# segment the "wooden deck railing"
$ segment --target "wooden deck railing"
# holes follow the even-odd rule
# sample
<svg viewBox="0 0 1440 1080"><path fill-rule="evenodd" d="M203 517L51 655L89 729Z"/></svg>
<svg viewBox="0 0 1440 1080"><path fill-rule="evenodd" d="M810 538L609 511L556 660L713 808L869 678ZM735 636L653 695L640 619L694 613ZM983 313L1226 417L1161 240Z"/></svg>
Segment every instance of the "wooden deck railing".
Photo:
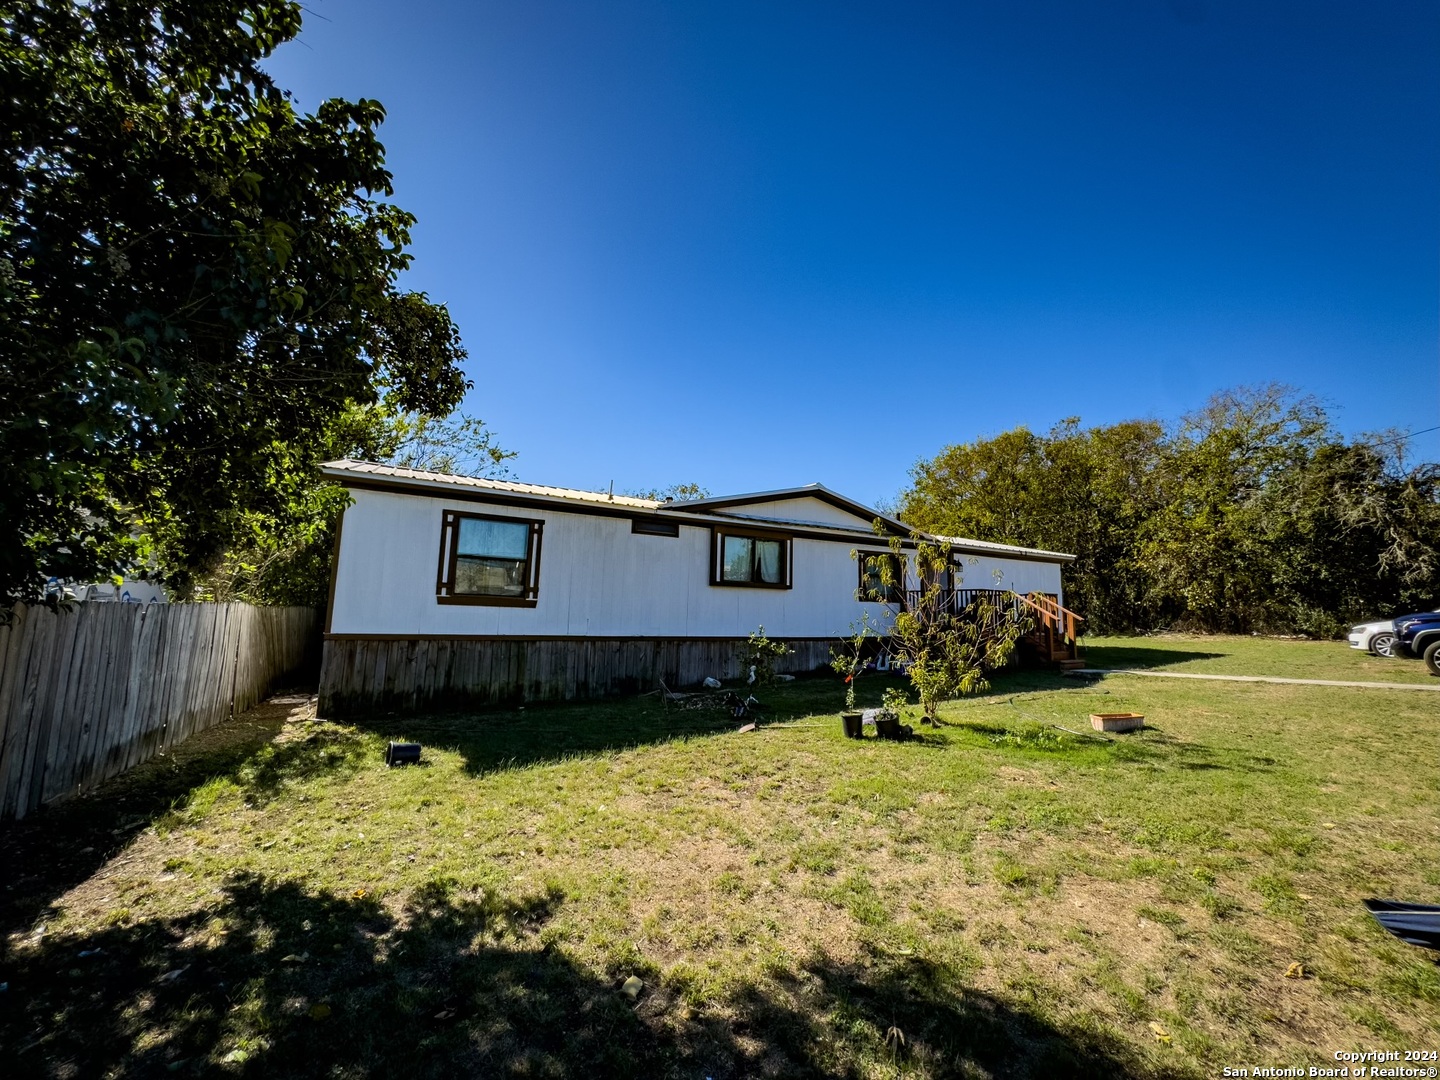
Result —
<svg viewBox="0 0 1440 1080"><path fill-rule="evenodd" d="M1062 606L1054 595L1034 592L1020 599L1037 613L1042 625L1058 633L1067 643L1074 644L1078 638L1078 623L1084 621L1082 617Z"/></svg>
<svg viewBox="0 0 1440 1080"><path fill-rule="evenodd" d="M930 592L909 589L906 594L906 607L913 610L927 604L933 605L943 614L960 615L979 601L985 601L1000 612L1028 609L1042 628L1056 634L1070 644L1075 643L1083 617L1062 606L1055 595L1036 592L1023 595L1004 590L982 589L949 589Z"/></svg>

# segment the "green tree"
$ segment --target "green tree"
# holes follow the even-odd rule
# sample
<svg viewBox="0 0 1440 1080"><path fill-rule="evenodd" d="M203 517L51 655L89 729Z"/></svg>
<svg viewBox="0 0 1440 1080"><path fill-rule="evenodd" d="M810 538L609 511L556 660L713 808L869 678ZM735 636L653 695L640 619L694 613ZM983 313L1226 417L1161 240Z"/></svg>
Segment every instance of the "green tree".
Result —
<svg viewBox="0 0 1440 1080"><path fill-rule="evenodd" d="M901 517L931 532L1069 551L1079 557L1065 572L1067 603L1085 615L1092 631L1184 626L1204 630L1295 632L1331 636L1352 621L1432 606L1440 597L1440 465L1405 463L1405 439L1394 436L1348 442L1338 435L1320 404L1281 385L1226 390L1168 429L1155 421L1132 421L1087 430L1068 419L1041 437L1023 429L947 449L912 470L912 485L901 497Z"/></svg>
<svg viewBox="0 0 1440 1080"><path fill-rule="evenodd" d="M697 483L677 483L662 487L628 491L627 494L633 497L661 502L672 501L681 502L708 498L712 492Z"/></svg>
<svg viewBox="0 0 1440 1080"><path fill-rule="evenodd" d="M1031 546L1075 554L1078 560L1066 569L1068 605L1083 612L1093 629L1113 629L1145 624L1151 616L1151 597L1143 575L1136 572L1138 528L1160 505L1157 466L1163 449L1164 429L1155 421L1132 421L1084 430L1074 418L1064 420L1043 437L1021 428L990 439L946 447L934 460L918 462L912 471L912 486L900 496L899 517L932 533Z"/></svg>
<svg viewBox="0 0 1440 1080"><path fill-rule="evenodd" d="M45 574L88 580L134 565L151 536L182 583L210 571L260 515L284 514L302 475L333 446L347 412L380 404L393 413L446 416L466 391L459 334L444 308L398 287L413 217L383 200L393 192L376 131L385 114L378 101L326 101L312 114L301 113L258 65L300 30L300 4L285 0L93 0L11 0L0 6L0 73L7 113L0 131L0 463L9 481L0 491L0 605L39 596Z"/></svg>
<svg viewBox="0 0 1440 1080"><path fill-rule="evenodd" d="M1378 611L1432 610L1440 603L1440 463L1406 463L1407 438L1392 433L1335 449L1315 464L1308 503L1336 523L1340 541L1351 554L1342 561L1360 572L1361 582L1348 581L1341 617L1345 622L1373 616ZM1366 588L1373 582L1379 589Z"/></svg>
<svg viewBox="0 0 1440 1080"><path fill-rule="evenodd" d="M1315 560L1288 494L1320 449L1335 439L1323 409L1312 398L1300 397L1287 387L1271 385L1222 392L1184 419L1166 445L1160 464L1161 505L1143 525L1140 561L1148 572L1167 612L1198 628L1217 632L1293 627L1297 596L1287 585L1287 570L1301 572Z"/></svg>
<svg viewBox="0 0 1440 1080"><path fill-rule="evenodd" d="M366 438L380 445L378 460L401 467L423 471L500 479L510 476L509 462L517 456L515 452L502 449L481 419L460 413L439 419L419 413L387 413L381 410L372 410L376 420L373 429L366 433Z"/></svg>
<svg viewBox="0 0 1440 1080"><path fill-rule="evenodd" d="M227 549L213 567L198 575L188 575L170 566L167 534L157 536L152 554L155 565L166 570L174 592L187 599L241 600L253 603L319 606L326 602L338 522L350 500L342 486L326 481L309 461L294 460L276 476L282 497L270 509L245 511ZM499 448L492 433L480 419L461 414L440 420L413 413L395 413L379 405L349 408L327 429L327 441L306 451L325 461L346 458L380 462L423 471L505 478L515 454Z"/></svg>
<svg viewBox="0 0 1440 1080"><path fill-rule="evenodd" d="M988 689L988 674L1008 664L1030 622L1010 593L997 605L981 599L964 612L955 611L949 590L954 566L949 543L933 542L918 532L912 534L908 550L904 538L892 534L887 537L890 556L867 556L852 550L852 558L864 559L865 570L878 576L881 594L894 595L899 603L886 637L890 654L900 660L918 697L926 724L938 724L938 708L946 701ZM862 645L869 628L866 622L852 641L853 666L832 654L832 668L849 675L852 688ZM907 563L920 588L913 591L904 588ZM882 522L873 523L877 535L888 535ZM853 695L847 692L847 708L853 706Z"/></svg>

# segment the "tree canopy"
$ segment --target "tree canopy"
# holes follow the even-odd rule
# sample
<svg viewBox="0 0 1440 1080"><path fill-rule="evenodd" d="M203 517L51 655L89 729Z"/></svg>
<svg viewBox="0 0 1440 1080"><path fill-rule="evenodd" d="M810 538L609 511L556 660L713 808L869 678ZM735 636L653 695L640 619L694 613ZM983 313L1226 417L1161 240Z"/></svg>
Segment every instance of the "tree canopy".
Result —
<svg viewBox="0 0 1440 1080"><path fill-rule="evenodd" d="M1407 463L1404 439L1391 435L1348 441L1339 436L1321 405L1279 385L1225 391L1174 425L1144 419L1088 429L1069 418L1042 436L1023 428L947 449L915 466L898 510L905 520L933 532L1073 552L1078 560L1066 572L1068 602L1096 629L1121 630L1184 626L1207 630L1334 633L1349 622L1428 607L1440 600L1440 465Z"/></svg>
<svg viewBox="0 0 1440 1080"><path fill-rule="evenodd" d="M468 389L459 334L444 307L398 287L414 218L385 200L394 195L377 129L386 114L379 102L331 100L304 114L259 66L267 55L299 32L300 4L284 0L11 0L0 5L0 82L6 107L0 126L0 462L8 482L0 488L0 605L41 596L46 574L81 581L125 569L151 540L165 548L169 572L182 579L211 570L259 515L284 513L297 475L335 448L357 411L379 406L398 416L444 417Z"/></svg>
<svg viewBox="0 0 1440 1080"><path fill-rule="evenodd" d="M239 515L224 554L199 577L172 572L172 590L195 599L241 600L259 604L323 605L327 596L337 525L350 497L340 485L326 481L314 467L314 462L344 458L377 461L425 471L503 478L509 475L509 463L516 455L497 446L492 432L477 418L461 415L438 419L415 413L397 413L383 405L352 406L305 448L306 460L294 459L275 474L276 496L268 507L247 509ZM155 554L160 566L173 566L166 536L156 537Z"/></svg>
<svg viewBox="0 0 1440 1080"><path fill-rule="evenodd" d="M661 502L670 501L679 502L709 498L712 492L697 483L689 482L687 483L676 483L665 486L630 490L625 493L631 496Z"/></svg>

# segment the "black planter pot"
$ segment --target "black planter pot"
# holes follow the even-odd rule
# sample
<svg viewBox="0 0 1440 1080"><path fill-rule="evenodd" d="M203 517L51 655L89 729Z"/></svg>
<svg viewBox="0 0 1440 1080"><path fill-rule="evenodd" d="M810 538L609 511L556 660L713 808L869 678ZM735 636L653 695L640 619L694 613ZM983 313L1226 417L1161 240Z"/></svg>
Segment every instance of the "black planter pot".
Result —
<svg viewBox="0 0 1440 1080"><path fill-rule="evenodd" d="M902 738L902 728L898 718L887 718L882 716L876 718L877 737L897 741Z"/></svg>
<svg viewBox="0 0 1440 1080"><path fill-rule="evenodd" d="M863 736L863 714L859 711L843 711L841 716L844 732L847 737L858 739Z"/></svg>

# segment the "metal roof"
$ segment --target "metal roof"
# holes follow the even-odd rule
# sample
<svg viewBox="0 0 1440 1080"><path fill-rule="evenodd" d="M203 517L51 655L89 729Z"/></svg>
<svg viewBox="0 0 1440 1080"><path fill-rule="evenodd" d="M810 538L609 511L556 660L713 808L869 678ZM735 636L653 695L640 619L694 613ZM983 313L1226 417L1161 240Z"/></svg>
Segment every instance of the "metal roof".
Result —
<svg viewBox="0 0 1440 1080"><path fill-rule="evenodd" d="M815 522L763 517L734 510L750 504L812 496L853 511L878 517L895 529L908 533L910 527L817 484L749 494L668 503L630 496L416 470L377 463L344 459L321 464L321 474L339 480L369 477L406 483L417 490L459 488L492 492L501 496L508 494L660 512L697 523L718 518L766 524L799 526L875 543L885 543L884 536L866 536L862 530L829 522ZM1072 562L1075 555L965 538L934 535L934 539L950 544L953 550L967 554L1008 554L1043 561Z"/></svg>
<svg viewBox="0 0 1440 1080"><path fill-rule="evenodd" d="M817 482L808 485L727 496L710 497L669 504L668 508L690 511L695 510L708 513L734 507L805 498L814 498L854 515L868 523L879 520L893 533L907 535L913 530L907 524L836 492Z"/></svg>
<svg viewBox="0 0 1440 1080"><path fill-rule="evenodd" d="M424 471L348 459L323 463L320 467L323 474L329 476L372 476L413 481L428 485L471 488L578 501L590 503L627 506L639 509L656 509L666 504L657 501L607 493L555 487Z"/></svg>
<svg viewBox="0 0 1440 1080"><path fill-rule="evenodd" d="M946 536L934 534L936 539L949 544L956 549L968 551L972 550L987 552L992 551L998 554L1009 553L1050 557L1058 561L1073 561L1078 557L1073 554L1057 552L1042 549L977 540L967 538Z"/></svg>

